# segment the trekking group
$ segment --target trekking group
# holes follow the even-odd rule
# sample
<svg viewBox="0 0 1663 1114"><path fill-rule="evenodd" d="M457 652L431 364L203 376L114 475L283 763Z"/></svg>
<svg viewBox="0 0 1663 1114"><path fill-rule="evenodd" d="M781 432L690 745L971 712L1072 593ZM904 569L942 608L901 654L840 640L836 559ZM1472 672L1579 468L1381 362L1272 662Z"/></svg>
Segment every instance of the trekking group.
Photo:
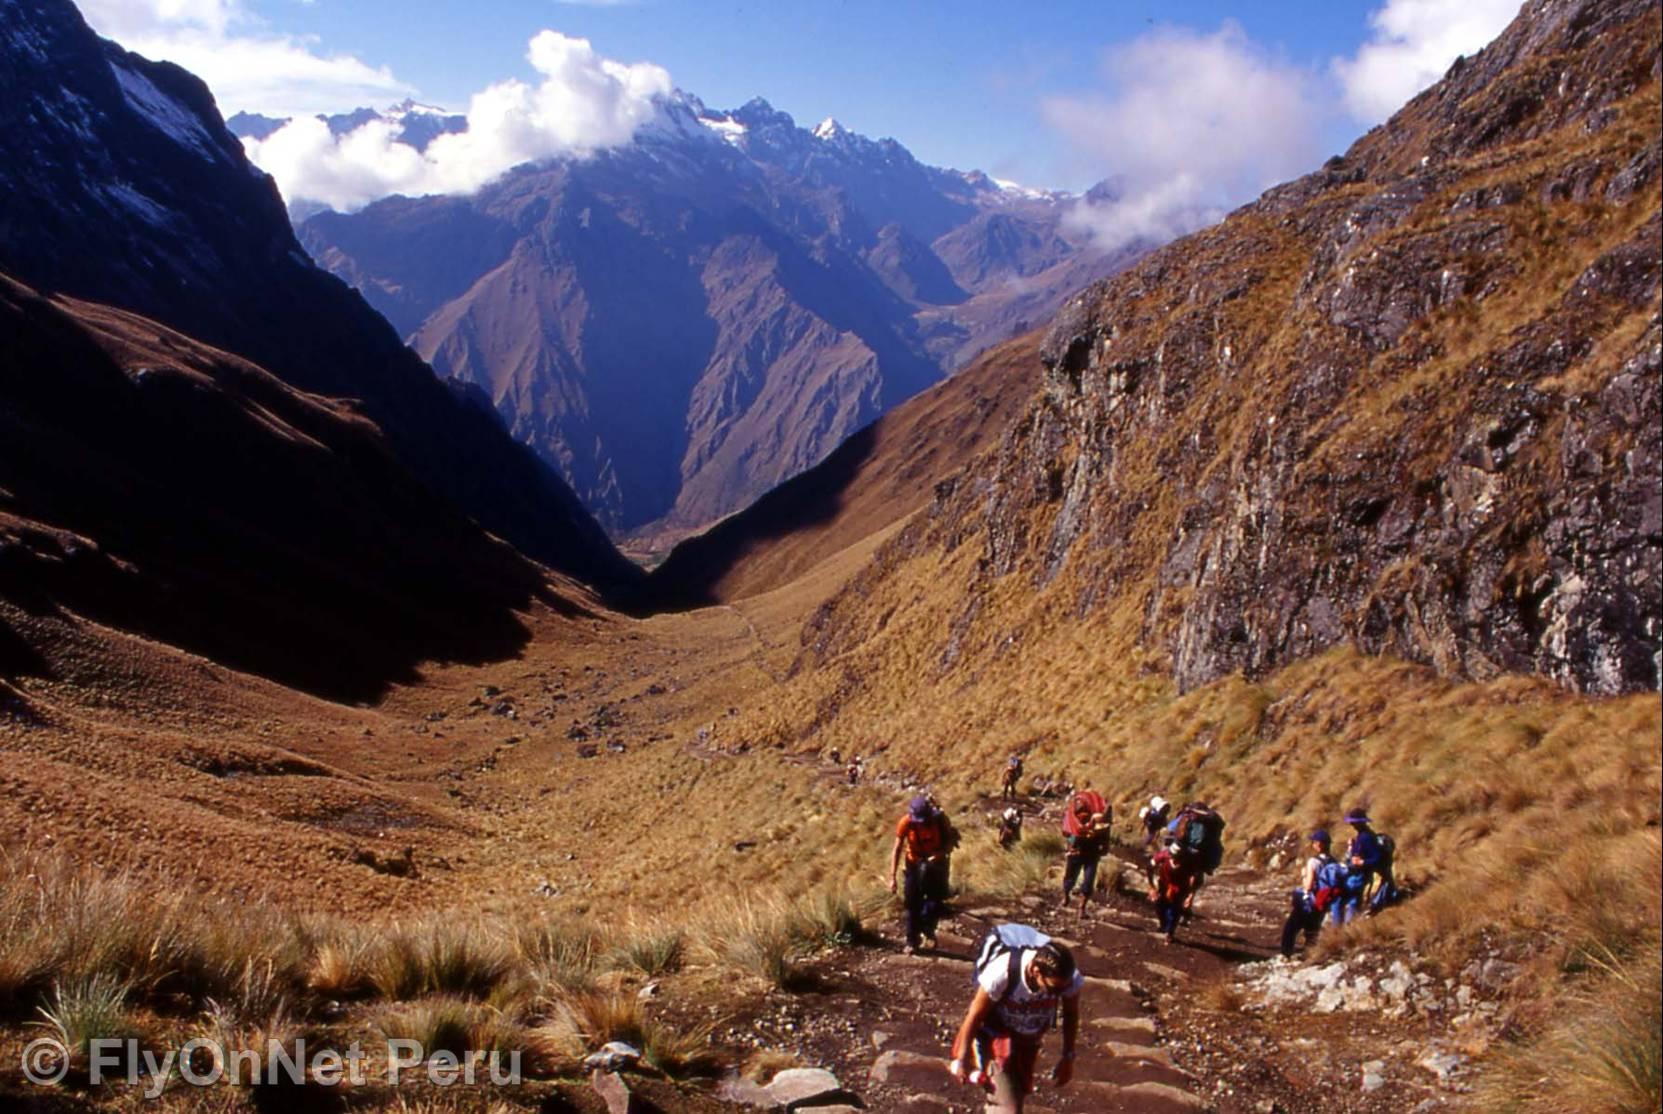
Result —
<svg viewBox="0 0 1663 1114"><path fill-rule="evenodd" d="M1085 981L1068 946L1027 925L1001 923L987 932L975 954L973 996L953 1040L951 1072L958 1080L986 1088L990 1114L1019 1113L1034 1085L1042 1037L1061 1018L1062 1050L1049 1078L1060 1087L1072 1078L1079 1022L1078 996ZM1280 939L1282 954L1292 955L1302 932L1307 944L1315 941L1325 918L1336 926L1379 910L1399 897L1393 873L1394 840L1375 831L1365 808L1353 808L1343 819L1355 832L1341 858L1333 856L1330 834L1320 827L1308 835L1309 850ZM1223 861L1225 818L1202 800L1177 809L1158 793L1138 812L1149 897L1163 942L1173 944L1178 928L1192 918L1197 894ZM914 795L896 826L887 884L903 898L907 953L937 949L936 933L950 893L951 856L961 843L960 833L932 795ZM1063 873L1061 904L1066 909L1079 896L1079 916L1085 917L1112 839L1113 807L1097 789L1070 789L1062 811ZM1004 768L999 799L1008 803L996 820L997 846L1008 851L1023 841L1024 816L1021 803L1022 758L1013 754Z"/></svg>

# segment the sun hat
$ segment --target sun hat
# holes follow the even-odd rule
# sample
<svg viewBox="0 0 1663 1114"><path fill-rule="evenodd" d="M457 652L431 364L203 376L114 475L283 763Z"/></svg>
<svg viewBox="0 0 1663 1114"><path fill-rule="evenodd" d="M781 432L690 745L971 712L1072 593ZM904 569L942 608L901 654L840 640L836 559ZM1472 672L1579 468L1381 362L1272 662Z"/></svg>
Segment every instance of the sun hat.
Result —
<svg viewBox="0 0 1663 1114"><path fill-rule="evenodd" d="M910 816L916 820L924 820L929 817L931 810L930 800L926 795L920 794L911 799L909 806Z"/></svg>
<svg viewBox="0 0 1663 1114"><path fill-rule="evenodd" d="M1367 813L1366 809L1358 807L1349 811L1344 818L1344 822L1351 825L1368 824L1372 823Z"/></svg>

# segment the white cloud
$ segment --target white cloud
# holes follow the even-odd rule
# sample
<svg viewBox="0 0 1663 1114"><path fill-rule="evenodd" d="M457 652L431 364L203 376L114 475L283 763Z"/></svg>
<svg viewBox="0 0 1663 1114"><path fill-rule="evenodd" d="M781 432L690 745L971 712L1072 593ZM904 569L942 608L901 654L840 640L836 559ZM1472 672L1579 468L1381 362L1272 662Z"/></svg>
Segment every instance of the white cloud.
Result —
<svg viewBox="0 0 1663 1114"><path fill-rule="evenodd" d="M423 152L395 140L393 126L377 120L337 139L317 118L298 117L262 141L246 140L244 146L253 162L274 176L286 200L316 202L347 211L394 193L413 195L472 192L519 164L561 155L586 153L625 142L657 111L656 99L672 92L670 75L651 63L624 64L599 56L588 41L545 29L530 41L527 59L543 78L535 87L514 79L496 83L471 97L466 131L436 137Z"/></svg>
<svg viewBox="0 0 1663 1114"><path fill-rule="evenodd" d="M1109 88L1092 94L1051 98L1041 105L1047 121L1067 139L1094 176L1113 175L1116 197L1079 206L1074 218L1108 248L1143 239L1165 241L1219 219L1225 210L1312 166L1321 153L1319 95L1309 75L1255 47L1238 25L1228 23L1208 36L1177 28L1157 30L1106 52L1103 74Z"/></svg>
<svg viewBox="0 0 1663 1114"><path fill-rule="evenodd" d="M1458 55L1470 55L1485 47L1518 12L1518 0L1389 0L1370 15L1372 38L1351 58L1334 59L1333 70L1342 87L1345 106L1358 120L1371 124L1384 120L1417 93L1437 81Z"/></svg>
<svg viewBox="0 0 1663 1114"><path fill-rule="evenodd" d="M414 91L384 67L375 67L349 55L322 55L307 40L271 33L237 0L78 0L83 13L95 31L146 57L178 63L205 80L226 115L245 109L283 115L339 111L369 103L384 103L410 95Z"/></svg>

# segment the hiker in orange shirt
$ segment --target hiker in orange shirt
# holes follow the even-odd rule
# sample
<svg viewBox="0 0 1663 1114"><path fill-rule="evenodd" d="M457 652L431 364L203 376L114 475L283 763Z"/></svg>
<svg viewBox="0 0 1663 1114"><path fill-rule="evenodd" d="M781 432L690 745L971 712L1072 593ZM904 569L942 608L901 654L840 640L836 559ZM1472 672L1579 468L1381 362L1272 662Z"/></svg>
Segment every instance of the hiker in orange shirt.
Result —
<svg viewBox="0 0 1663 1114"><path fill-rule="evenodd" d="M948 893L949 873L948 858L958 841L958 834L944 812L935 807L927 795L921 794L912 798L907 812L897 824L888 889L896 893L898 875L904 858L905 866L904 883L901 890L905 906L906 947L909 954L922 947L934 949L936 928Z"/></svg>

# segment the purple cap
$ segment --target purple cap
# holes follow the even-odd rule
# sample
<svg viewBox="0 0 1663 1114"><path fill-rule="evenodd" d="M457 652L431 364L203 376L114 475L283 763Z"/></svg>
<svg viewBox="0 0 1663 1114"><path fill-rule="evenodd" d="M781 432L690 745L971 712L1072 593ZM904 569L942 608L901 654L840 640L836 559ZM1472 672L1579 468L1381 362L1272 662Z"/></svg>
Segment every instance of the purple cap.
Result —
<svg viewBox="0 0 1663 1114"><path fill-rule="evenodd" d="M927 819L932 811L929 799L926 795L921 794L912 798L908 808L913 819L920 820Z"/></svg>
<svg viewBox="0 0 1663 1114"><path fill-rule="evenodd" d="M1372 823L1365 809L1361 808L1354 808L1345 815L1344 820L1345 823L1353 825L1368 824Z"/></svg>

